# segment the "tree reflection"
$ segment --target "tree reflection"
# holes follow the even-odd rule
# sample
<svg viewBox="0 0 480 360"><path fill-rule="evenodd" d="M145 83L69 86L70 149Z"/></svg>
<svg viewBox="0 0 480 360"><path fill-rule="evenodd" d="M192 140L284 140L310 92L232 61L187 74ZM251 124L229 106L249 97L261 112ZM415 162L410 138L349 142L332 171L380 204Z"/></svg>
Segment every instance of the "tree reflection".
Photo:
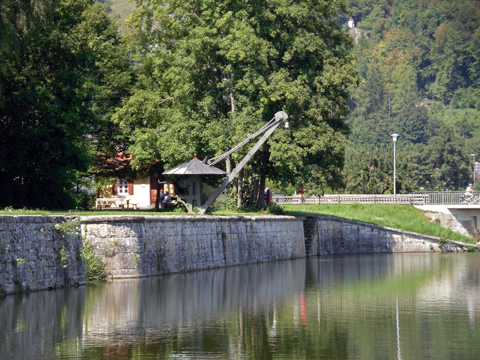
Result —
<svg viewBox="0 0 480 360"><path fill-rule="evenodd" d="M478 281L479 258L474 254L386 254L325 257L259 264L140 280L125 280L72 290L33 294L23 298L9 297L0 302L0 329L5 329L0 338L0 358L8 358L7 354L17 353L19 358L69 356L88 359L133 359L146 357L163 358L228 359L392 358L443 357L467 357L478 352L479 330L475 322L476 310L479 306L480 285ZM31 346L23 346L27 338Z"/></svg>

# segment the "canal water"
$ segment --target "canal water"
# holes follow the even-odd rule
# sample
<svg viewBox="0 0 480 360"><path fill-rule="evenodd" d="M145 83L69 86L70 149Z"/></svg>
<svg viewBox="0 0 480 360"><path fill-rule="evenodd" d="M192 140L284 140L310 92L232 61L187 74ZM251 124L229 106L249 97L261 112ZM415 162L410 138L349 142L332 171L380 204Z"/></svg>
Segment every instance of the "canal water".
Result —
<svg viewBox="0 0 480 360"><path fill-rule="evenodd" d="M10 296L0 300L0 359L351 359L480 359L480 253L456 254L389 254L332 256L264 263L137 280L123 280L73 289L34 293L22 296Z"/></svg>

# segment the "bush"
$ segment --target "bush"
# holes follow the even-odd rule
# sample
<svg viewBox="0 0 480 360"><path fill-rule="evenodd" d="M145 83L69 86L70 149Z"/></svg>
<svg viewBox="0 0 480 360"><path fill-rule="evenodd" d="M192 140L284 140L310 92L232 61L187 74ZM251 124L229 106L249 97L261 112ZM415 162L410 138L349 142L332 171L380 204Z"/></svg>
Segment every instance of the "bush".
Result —
<svg viewBox="0 0 480 360"><path fill-rule="evenodd" d="M80 192L76 193L73 193L72 196L75 202L76 208L80 209L81 210L85 210L94 209L95 207L96 195L94 194L90 194L86 192Z"/></svg>
<svg viewBox="0 0 480 360"><path fill-rule="evenodd" d="M95 254L94 249L92 244L84 240L83 244L83 248L81 252L81 256L85 264L86 273L86 277L87 281L100 281L106 278L108 275L105 268L105 265L102 259Z"/></svg>
<svg viewBox="0 0 480 360"><path fill-rule="evenodd" d="M225 200L218 200L218 199L212 204L211 208L222 211L227 210L237 210L237 201L238 195L234 193L228 196Z"/></svg>
<svg viewBox="0 0 480 360"><path fill-rule="evenodd" d="M266 206L266 211L271 214L278 215L283 215L285 214L284 210L281 206L274 202L272 202Z"/></svg>

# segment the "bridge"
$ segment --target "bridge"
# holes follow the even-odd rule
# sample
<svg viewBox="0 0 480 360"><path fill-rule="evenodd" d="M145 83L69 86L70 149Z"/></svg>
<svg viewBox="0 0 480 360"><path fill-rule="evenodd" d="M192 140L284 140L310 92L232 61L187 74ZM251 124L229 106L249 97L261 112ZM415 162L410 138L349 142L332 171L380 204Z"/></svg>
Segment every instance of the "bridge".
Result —
<svg viewBox="0 0 480 360"><path fill-rule="evenodd" d="M327 194L320 196L305 197L301 196L274 196L273 201L280 205L326 204L401 204L414 206L427 212L427 216L433 221L440 223L443 227L448 227L455 231L476 237L480 237L480 197L477 193L471 200L465 197L464 192L460 191L428 192L416 192L409 194L399 194L395 195L391 194L384 195L376 194Z"/></svg>

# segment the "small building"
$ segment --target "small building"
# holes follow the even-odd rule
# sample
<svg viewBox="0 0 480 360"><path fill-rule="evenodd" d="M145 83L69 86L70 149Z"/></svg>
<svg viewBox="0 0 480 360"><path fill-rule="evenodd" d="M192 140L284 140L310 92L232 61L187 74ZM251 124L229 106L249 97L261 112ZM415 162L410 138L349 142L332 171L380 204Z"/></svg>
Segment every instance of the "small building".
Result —
<svg viewBox="0 0 480 360"><path fill-rule="evenodd" d="M109 177L109 173L124 174L113 180L108 184L103 186L98 189L96 194L97 202L97 208L104 208L98 206L100 200L104 200L103 203L108 205L105 207L115 207L127 205L127 199L129 208L150 208L154 206L156 201L158 177L149 175L144 171L137 172L131 171L123 171L129 167L133 156L119 152L114 157L103 159L103 163L102 176ZM168 184L161 183L161 189L167 191ZM119 199L115 203L114 199Z"/></svg>
<svg viewBox="0 0 480 360"><path fill-rule="evenodd" d="M194 207L200 207L202 204L202 195L207 196L215 190L211 187L202 185L202 176L225 176L225 172L213 166L208 166L205 162L198 160L195 155L194 159L179 165L166 171L162 174L167 180L160 182L160 192L168 192L172 197L179 196L184 201ZM97 208L105 208L100 203L106 204L105 206L110 208L114 207L133 208L151 208L155 206L157 195L157 186L160 179L156 176L152 176L139 173L132 178L117 178L114 183L101 187L97 192ZM121 153L115 159L123 166L127 166L132 158Z"/></svg>
<svg viewBox="0 0 480 360"><path fill-rule="evenodd" d="M347 23L350 30L351 29L355 27L355 23L353 18L351 17L350 17Z"/></svg>
<svg viewBox="0 0 480 360"><path fill-rule="evenodd" d="M174 184L175 192L182 200L194 207L199 207L203 204L202 197L203 192L202 176L225 176L226 172L213 166L209 166L206 162L198 160L195 154L193 159L187 162L181 164L164 172L162 175L170 179L170 182Z"/></svg>

